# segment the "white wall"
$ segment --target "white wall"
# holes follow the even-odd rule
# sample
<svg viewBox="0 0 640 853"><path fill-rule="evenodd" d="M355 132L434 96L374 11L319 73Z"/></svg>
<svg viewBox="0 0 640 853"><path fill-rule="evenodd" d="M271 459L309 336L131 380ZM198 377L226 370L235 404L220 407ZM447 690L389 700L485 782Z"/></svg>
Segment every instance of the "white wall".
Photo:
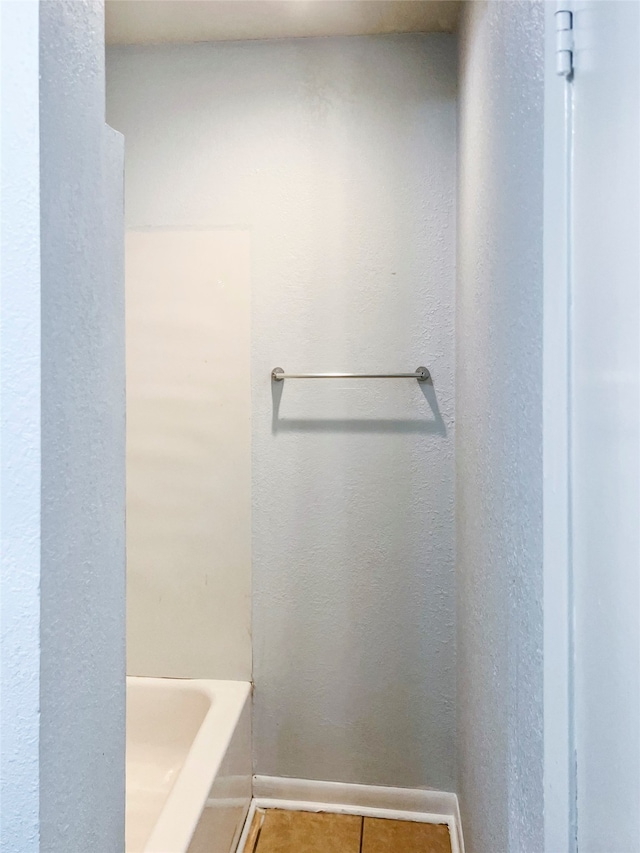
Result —
<svg viewBox="0 0 640 853"><path fill-rule="evenodd" d="M542 726L542 320L543 4L539 2L477 2L467 4L462 21L460 90L456 413L458 629L458 722L459 792L468 848L476 853L538 853L543 849Z"/></svg>
<svg viewBox="0 0 640 853"><path fill-rule="evenodd" d="M41 342L42 397L41 404L42 502L41 506L40 817L41 848L49 853L121 852L124 840L124 398L123 139L104 124L104 53L103 10L100 3L44 2L40 4L41 278L42 337Z"/></svg>
<svg viewBox="0 0 640 853"><path fill-rule="evenodd" d="M39 796L40 530L40 308L39 105L39 31L37 2L0 3L1 171L0 235L1 239L0 363L0 563L0 851L38 851Z"/></svg>
<svg viewBox="0 0 640 853"><path fill-rule="evenodd" d="M250 254L249 232L228 229L176 231L160 230L129 231L126 243L127 415L127 671L132 675L251 679L250 591L251 527Z"/></svg>
<svg viewBox="0 0 640 853"><path fill-rule="evenodd" d="M114 49L109 52L108 112L111 123L125 134L127 143L127 214L130 227L248 227L252 232L253 345L253 608L256 769L259 773L453 789L455 727L453 469L455 85L456 45L454 37L418 35ZM412 381L285 383L273 388L269 376L273 366L305 371L410 371L422 363L432 369L436 391Z"/></svg>

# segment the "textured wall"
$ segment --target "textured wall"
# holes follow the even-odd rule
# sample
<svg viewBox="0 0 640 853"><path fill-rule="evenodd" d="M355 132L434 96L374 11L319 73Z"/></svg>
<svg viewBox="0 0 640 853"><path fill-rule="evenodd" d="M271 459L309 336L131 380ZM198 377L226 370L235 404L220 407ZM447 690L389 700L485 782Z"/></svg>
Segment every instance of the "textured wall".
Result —
<svg viewBox="0 0 640 853"><path fill-rule="evenodd" d="M123 161L122 138L104 125L104 79L103 10L101 4L70 1L40 3L41 145L42 379L42 480L40 820L42 849L50 853L114 853L123 849L124 839L124 318L122 207Z"/></svg>
<svg viewBox="0 0 640 853"><path fill-rule="evenodd" d="M454 784L454 656L453 489L454 231L456 44L454 37L418 35L114 49L109 52L108 118L127 138L127 213L129 225L185 227L245 226L252 229L253 349L253 602L256 768L259 773L398 785L427 785L450 790ZM272 388L269 375L274 365L301 371L412 370L423 362L433 370L435 390L410 381L286 383Z"/></svg>
<svg viewBox="0 0 640 853"><path fill-rule="evenodd" d="M538 2L476 2L467 4L462 23L460 85L456 414L458 627L458 731L459 791L469 853L541 853L542 844L542 399L542 306L543 4Z"/></svg>
<svg viewBox="0 0 640 853"><path fill-rule="evenodd" d="M38 850L39 776L39 727L40 491L40 241L38 121L39 117L38 2L0 3L1 167L0 237L1 241L0 360L0 560L0 702L0 851L34 853Z"/></svg>

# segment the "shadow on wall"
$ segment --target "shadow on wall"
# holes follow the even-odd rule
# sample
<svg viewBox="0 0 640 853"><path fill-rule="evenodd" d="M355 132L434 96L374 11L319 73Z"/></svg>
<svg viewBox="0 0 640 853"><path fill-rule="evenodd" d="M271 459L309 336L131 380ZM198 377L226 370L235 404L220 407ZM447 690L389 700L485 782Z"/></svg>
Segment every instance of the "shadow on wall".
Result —
<svg viewBox="0 0 640 853"><path fill-rule="evenodd" d="M273 409L272 422L272 434L276 435L280 432L357 433L380 434L390 433L405 434L428 434L446 436L446 426L440 412L436 394L432 379L418 383L433 416L427 420L417 419L389 419L369 418L363 419L337 418L319 419L315 418L303 419L280 418L279 411L286 380L278 382L272 380L271 385Z"/></svg>

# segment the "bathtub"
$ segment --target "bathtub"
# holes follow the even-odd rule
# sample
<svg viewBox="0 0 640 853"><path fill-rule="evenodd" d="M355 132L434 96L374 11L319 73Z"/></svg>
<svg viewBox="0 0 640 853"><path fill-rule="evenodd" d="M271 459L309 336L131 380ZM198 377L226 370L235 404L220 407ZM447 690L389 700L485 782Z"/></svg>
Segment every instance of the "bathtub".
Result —
<svg viewBox="0 0 640 853"><path fill-rule="evenodd" d="M189 680L129 677L127 681L126 824L126 853L230 853L234 850L251 801L250 685L244 682L209 680Z"/></svg>

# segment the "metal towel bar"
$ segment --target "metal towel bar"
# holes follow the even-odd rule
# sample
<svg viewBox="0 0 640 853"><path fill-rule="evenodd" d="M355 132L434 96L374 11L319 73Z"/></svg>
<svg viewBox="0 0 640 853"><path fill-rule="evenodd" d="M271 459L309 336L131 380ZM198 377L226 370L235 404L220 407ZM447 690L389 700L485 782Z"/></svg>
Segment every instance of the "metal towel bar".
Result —
<svg viewBox="0 0 640 853"><path fill-rule="evenodd" d="M282 381L285 379L335 379L387 379L410 378L423 382L430 380L431 376L429 370L425 367L421 366L411 373L366 374L342 373L312 373L304 374L286 373L282 368L278 367L274 368L271 372L271 378L275 381Z"/></svg>

